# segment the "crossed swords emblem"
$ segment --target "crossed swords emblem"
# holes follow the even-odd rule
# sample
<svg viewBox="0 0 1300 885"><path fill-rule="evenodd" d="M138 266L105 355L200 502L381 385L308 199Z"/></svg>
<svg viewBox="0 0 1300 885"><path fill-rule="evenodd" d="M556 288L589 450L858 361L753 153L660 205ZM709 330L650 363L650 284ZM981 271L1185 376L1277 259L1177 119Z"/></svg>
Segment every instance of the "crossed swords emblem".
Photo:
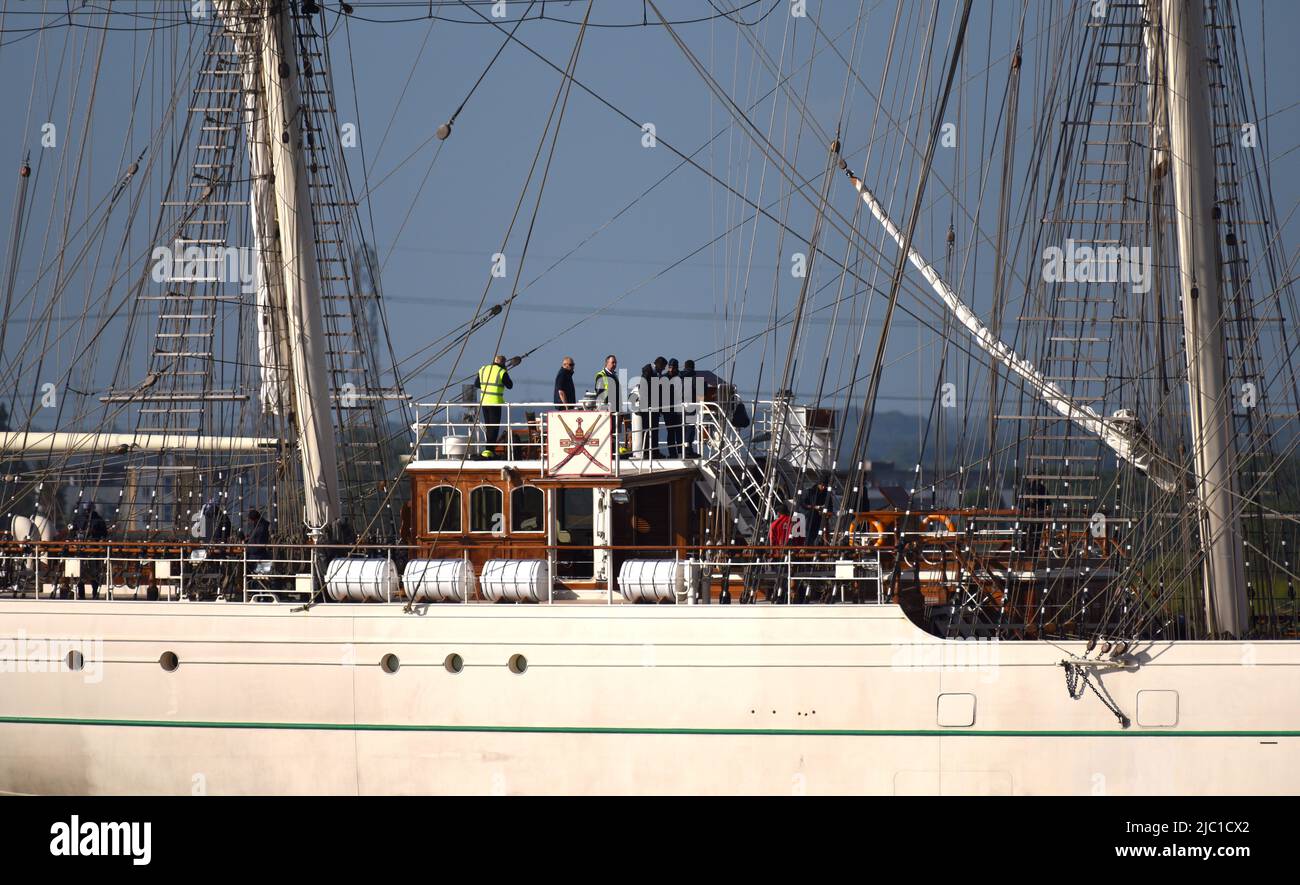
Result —
<svg viewBox="0 0 1300 885"><path fill-rule="evenodd" d="M570 461L580 454L586 457L589 462L602 470L607 469L588 449L591 445L600 443L596 436L604 417L597 418L592 427L584 432L582 417L578 418L576 424L576 430L569 427L563 417L557 416L558 421L568 436L559 440L559 445L566 454L564 458L552 467L552 471L557 471L562 468Z"/></svg>

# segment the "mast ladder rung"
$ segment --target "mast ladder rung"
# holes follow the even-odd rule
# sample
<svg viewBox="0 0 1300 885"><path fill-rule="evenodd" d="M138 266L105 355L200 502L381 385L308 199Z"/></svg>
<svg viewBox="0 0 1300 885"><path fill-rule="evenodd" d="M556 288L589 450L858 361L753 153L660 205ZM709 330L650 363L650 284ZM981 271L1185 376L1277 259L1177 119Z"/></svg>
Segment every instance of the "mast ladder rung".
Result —
<svg viewBox="0 0 1300 885"><path fill-rule="evenodd" d="M144 295L138 296L138 300L149 301L177 300L184 301L215 301L225 303L240 303L242 299L236 296L202 295L203 294L186 295L178 293L173 293L165 295Z"/></svg>
<svg viewBox="0 0 1300 885"><path fill-rule="evenodd" d="M1103 227L1115 225L1147 225L1149 221L1143 220L1111 220L1079 218L1075 219L1067 218L1062 219L1052 219L1050 223L1065 225L1091 225L1099 227Z"/></svg>
<svg viewBox="0 0 1300 885"><path fill-rule="evenodd" d="M1121 127L1125 126L1134 127L1150 126L1149 121L1112 121L1078 120L1076 121L1068 120L1061 123L1065 125L1088 126L1111 127ZM1128 143L1114 143L1118 145Z"/></svg>
<svg viewBox="0 0 1300 885"><path fill-rule="evenodd" d="M1019 500L1075 500L1086 501L1096 500L1096 495L1044 494L1024 494L1016 496Z"/></svg>
<svg viewBox="0 0 1300 885"><path fill-rule="evenodd" d="M1053 435L1041 434L1035 435L1034 440L1044 442L1071 442L1077 444L1091 444L1091 442L1085 438L1085 431L1079 431L1079 433L1074 435ZM1059 420L1068 422L1068 419L1061 417ZM1104 445L1099 440L1095 445Z"/></svg>

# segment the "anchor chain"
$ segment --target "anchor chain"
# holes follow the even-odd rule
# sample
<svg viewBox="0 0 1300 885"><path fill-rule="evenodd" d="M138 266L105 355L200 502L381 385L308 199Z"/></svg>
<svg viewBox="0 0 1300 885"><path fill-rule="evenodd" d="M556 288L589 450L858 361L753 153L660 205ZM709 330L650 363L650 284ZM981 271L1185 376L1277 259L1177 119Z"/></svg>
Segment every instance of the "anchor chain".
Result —
<svg viewBox="0 0 1300 885"><path fill-rule="evenodd" d="M1081 664L1071 661L1061 661L1065 674L1067 690L1072 699L1077 700L1082 699L1085 688L1090 689L1097 697L1116 717L1123 728L1130 727L1131 721L1114 702L1095 685L1091 682L1088 673Z"/></svg>

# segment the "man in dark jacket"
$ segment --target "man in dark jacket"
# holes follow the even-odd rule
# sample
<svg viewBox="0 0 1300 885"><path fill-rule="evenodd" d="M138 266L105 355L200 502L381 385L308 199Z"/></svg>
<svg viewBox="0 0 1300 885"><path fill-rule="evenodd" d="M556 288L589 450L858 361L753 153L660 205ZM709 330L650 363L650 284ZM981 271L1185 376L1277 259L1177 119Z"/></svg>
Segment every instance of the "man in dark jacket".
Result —
<svg viewBox="0 0 1300 885"><path fill-rule="evenodd" d="M558 371L554 382L553 401L556 406L562 408L574 408L576 404L576 392L573 377L575 363L573 358L567 356L563 358L561 367Z"/></svg>
<svg viewBox="0 0 1300 885"><path fill-rule="evenodd" d="M633 454L643 459L655 458L658 453L654 450L651 429L652 416L650 406L655 384L655 374L652 364L646 364L642 368L636 392L637 416L641 430L635 441Z"/></svg>
<svg viewBox="0 0 1300 885"><path fill-rule="evenodd" d="M801 493L800 509L804 516L808 544L820 544L824 541L821 536L825 518L834 513L834 496L825 477L821 477L813 486Z"/></svg>
<svg viewBox="0 0 1300 885"><path fill-rule="evenodd" d="M685 450L682 457L695 458L700 457L695 449L698 423L700 419L698 404L702 398L702 391L696 391L697 377L694 361L689 359L684 362L681 374L682 384L682 402L684 414L684 430Z"/></svg>
<svg viewBox="0 0 1300 885"><path fill-rule="evenodd" d="M680 410L682 402L682 385L678 362L675 358L668 361L663 377L664 383L662 384L667 402L661 404L664 409L663 415L666 430L668 458L682 458L682 434L683 416Z"/></svg>
<svg viewBox="0 0 1300 885"><path fill-rule="evenodd" d="M652 394L650 398L651 410L651 422L649 440L649 445L654 457L664 457L660 448L660 425L665 423L664 410L667 398L666 394L658 380L664 376L667 366L667 358L658 355L652 363L653 377L656 381L652 386Z"/></svg>
<svg viewBox="0 0 1300 885"><path fill-rule="evenodd" d="M107 539L107 525L92 502L84 502L74 517L72 526L74 539L84 541L101 542ZM97 600L104 573L103 557L105 552L103 548L97 546L94 550L86 551L92 555L81 561L80 579L77 586L78 598L84 598L84 587L90 585L93 598Z"/></svg>
<svg viewBox="0 0 1300 885"><path fill-rule="evenodd" d="M255 509L250 509L245 517L249 527L246 540L247 546L247 560L252 561L262 561L269 558L268 546L269 542L269 522L263 518L259 510Z"/></svg>

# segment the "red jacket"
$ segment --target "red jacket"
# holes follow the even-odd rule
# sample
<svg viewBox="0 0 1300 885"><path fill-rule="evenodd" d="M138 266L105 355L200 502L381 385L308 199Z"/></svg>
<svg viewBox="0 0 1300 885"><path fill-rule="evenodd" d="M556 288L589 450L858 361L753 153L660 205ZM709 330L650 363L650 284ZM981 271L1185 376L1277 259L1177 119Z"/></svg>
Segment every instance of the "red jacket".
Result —
<svg viewBox="0 0 1300 885"><path fill-rule="evenodd" d="M769 545L777 547L788 545L791 531L791 519L789 515L785 514L780 514L771 524L769 531Z"/></svg>

